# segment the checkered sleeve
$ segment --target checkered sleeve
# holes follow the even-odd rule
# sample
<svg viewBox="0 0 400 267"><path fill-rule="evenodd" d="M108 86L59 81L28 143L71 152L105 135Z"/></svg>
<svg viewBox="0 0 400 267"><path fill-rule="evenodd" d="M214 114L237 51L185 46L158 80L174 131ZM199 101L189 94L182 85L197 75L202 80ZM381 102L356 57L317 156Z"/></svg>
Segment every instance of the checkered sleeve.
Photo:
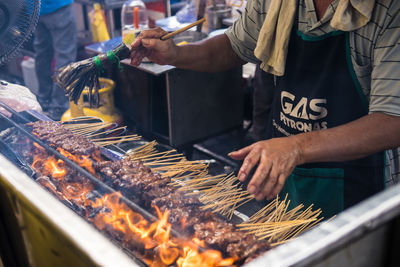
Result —
<svg viewBox="0 0 400 267"><path fill-rule="evenodd" d="M382 112L391 115L400 116L400 33L400 5L393 0L394 6L382 7L387 9L387 19L377 38L373 49L370 99L370 113L377 112Z"/></svg>
<svg viewBox="0 0 400 267"><path fill-rule="evenodd" d="M254 50L256 46L259 33L265 18L267 11L269 7L270 1L248 0L245 10L242 15L225 33L228 37L231 43L233 49L238 56L245 61L254 63L256 64L261 62L254 56Z"/></svg>

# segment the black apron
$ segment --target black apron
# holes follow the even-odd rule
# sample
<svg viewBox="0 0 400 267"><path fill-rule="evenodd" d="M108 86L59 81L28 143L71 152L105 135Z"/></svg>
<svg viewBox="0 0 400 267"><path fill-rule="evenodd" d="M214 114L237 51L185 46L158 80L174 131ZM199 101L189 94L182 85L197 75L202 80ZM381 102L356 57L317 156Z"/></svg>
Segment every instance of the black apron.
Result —
<svg viewBox="0 0 400 267"><path fill-rule="evenodd" d="M330 128L350 122L368 114L368 104L359 84L351 63L348 33L336 31L323 36L313 37L307 36L298 31L293 30L289 44L285 75L277 79L268 132L269 138L279 137L317 130ZM384 153L382 152L357 160L335 163L315 163L298 166L287 179L284 187L280 194L283 198L287 193L292 208L300 204L307 206L314 204L314 208L322 208L324 218L328 218L370 196L384 188Z"/></svg>

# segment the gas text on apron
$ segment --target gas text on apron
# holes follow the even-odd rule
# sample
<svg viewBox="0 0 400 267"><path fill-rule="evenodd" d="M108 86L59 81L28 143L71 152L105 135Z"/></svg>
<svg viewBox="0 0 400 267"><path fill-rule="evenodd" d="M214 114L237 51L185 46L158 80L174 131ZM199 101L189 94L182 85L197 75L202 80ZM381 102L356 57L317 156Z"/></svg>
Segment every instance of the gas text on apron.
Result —
<svg viewBox="0 0 400 267"><path fill-rule="evenodd" d="M290 41L286 65L285 75L277 80L268 131L269 138L286 136L306 132L330 128L350 122L368 114L368 104L353 70L347 33L336 31L322 36L314 37L307 36L298 31L293 30ZM292 208L302 203L306 206L314 203L314 208L321 208L325 219L383 189L384 183L384 159L383 152L357 160L335 163L315 163L298 166L287 179L284 187L280 194L283 198L287 192Z"/></svg>

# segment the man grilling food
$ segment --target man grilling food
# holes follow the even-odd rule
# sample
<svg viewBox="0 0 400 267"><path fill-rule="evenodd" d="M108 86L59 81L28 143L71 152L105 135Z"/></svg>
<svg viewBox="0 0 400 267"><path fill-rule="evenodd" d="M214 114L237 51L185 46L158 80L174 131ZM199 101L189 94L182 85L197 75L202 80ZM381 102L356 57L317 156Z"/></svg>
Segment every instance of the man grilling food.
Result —
<svg viewBox="0 0 400 267"><path fill-rule="evenodd" d="M400 144L400 52L400 2L392 0L249 0L245 12L225 33L197 43L177 47L172 40L162 41L158 38L166 33L159 28L142 32L132 45L131 64L138 65L145 56L157 63L174 65L180 68L201 71L221 71L250 62L261 64L262 69L276 76L271 112L268 124L268 139L251 145L229 154L233 159L244 160L237 177L242 181L249 179L247 190L258 200L270 199L279 194L289 194L292 205L312 203L323 210L325 217L329 217L384 189L386 184L395 182L399 158L397 148Z"/></svg>

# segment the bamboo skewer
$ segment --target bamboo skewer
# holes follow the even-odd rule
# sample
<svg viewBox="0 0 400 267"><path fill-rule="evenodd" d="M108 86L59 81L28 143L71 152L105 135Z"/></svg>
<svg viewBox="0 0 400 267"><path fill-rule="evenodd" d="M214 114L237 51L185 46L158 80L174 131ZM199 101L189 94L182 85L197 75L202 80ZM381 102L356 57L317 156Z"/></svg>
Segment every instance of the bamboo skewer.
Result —
<svg viewBox="0 0 400 267"><path fill-rule="evenodd" d="M136 148L127 153L127 156L132 157L130 158L138 157L152 153L156 151L155 146L157 145L157 141L153 141L146 144Z"/></svg>
<svg viewBox="0 0 400 267"><path fill-rule="evenodd" d="M96 123L81 123L67 124L67 123L62 126L68 129L73 129L71 130L77 129L94 128L98 128L100 129L112 126L113 124L114 123L109 123L100 122Z"/></svg>
<svg viewBox="0 0 400 267"><path fill-rule="evenodd" d="M131 138L135 138L135 140L139 140L141 137L135 134L131 135L119 136L110 137L96 138L90 138L91 140L95 142L102 141L106 141L110 140L108 141L123 139Z"/></svg>
<svg viewBox="0 0 400 267"><path fill-rule="evenodd" d="M154 153L152 154L145 155L138 157L130 157L131 159L136 160L143 160L151 158L152 160L156 160L161 159L167 157L179 157L183 158L183 156L178 154L179 155L169 155L175 150L170 150L170 151ZM157 156L159 157L156 157Z"/></svg>
<svg viewBox="0 0 400 267"><path fill-rule="evenodd" d="M109 128L109 127L113 126L113 123L108 123L101 122L97 123L85 123L67 124L63 124L64 127L70 130L76 134L83 135L87 136L95 133L103 129ZM100 133L101 134L105 132Z"/></svg>
<svg viewBox="0 0 400 267"><path fill-rule="evenodd" d="M94 138L92 137L105 134L109 134L120 130L126 130L127 127L125 126L121 127L120 127L105 131L106 132L103 132L92 134L87 135L88 138Z"/></svg>
<svg viewBox="0 0 400 267"><path fill-rule="evenodd" d="M126 138L128 139L123 139L110 141L96 142L94 142L96 145L104 147L105 146L111 145L114 144L118 144L123 142L134 141L139 140L136 138Z"/></svg>
<svg viewBox="0 0 400 267"><path fill-rule="evenodd" d="M68 122L81 121L89 121L95 119L99 119L96 117L75 117L77 118L72 118L68 120ZM62 121L58 121L59 123L63 123Z"/></svg>
<svg viewBox="0 0 400 267"><path fill-rule="evenodd" d="M283 201L281 201L277 198L268 205L256 213L245 223L238 225L239 228L257 236L260 240L267 239L274 246L283 243L309 229L318 223L324 218L317 218L321 215L321 210L312 211L312 205L303 211L299 211L303 208L303 205L299 205L293 209L288 211L290 201L287 201L287 195Z"/></svg>
<svg viewBox="0 0 400 267"><path fill-rule="evenodd" d="M100 132L97 132L103 129L106 129L115 125L114 123L94 122L96 123L75 123L71 124L65 123L62 125L66 128L79 135L83 135L87 137L97 145L100 146L105 146L118 143L139 140L141 137L135 134L133 135L115 136L99 138L93 138L100 135L109 134L121 130L125 130L127 126L112 129ZM79 119L72 121L81 121ZM85 119L80 119L83 121Z"/></svg>
<svg viewBox="0 0 400 267"><path fill-rule="evenodd" d="M178 34L183 32L197 25L206 21L206 20L207 19L203 18L186 26L171 33L166 34L160 37L161 40L167 40L173 37Z"/></svg>

